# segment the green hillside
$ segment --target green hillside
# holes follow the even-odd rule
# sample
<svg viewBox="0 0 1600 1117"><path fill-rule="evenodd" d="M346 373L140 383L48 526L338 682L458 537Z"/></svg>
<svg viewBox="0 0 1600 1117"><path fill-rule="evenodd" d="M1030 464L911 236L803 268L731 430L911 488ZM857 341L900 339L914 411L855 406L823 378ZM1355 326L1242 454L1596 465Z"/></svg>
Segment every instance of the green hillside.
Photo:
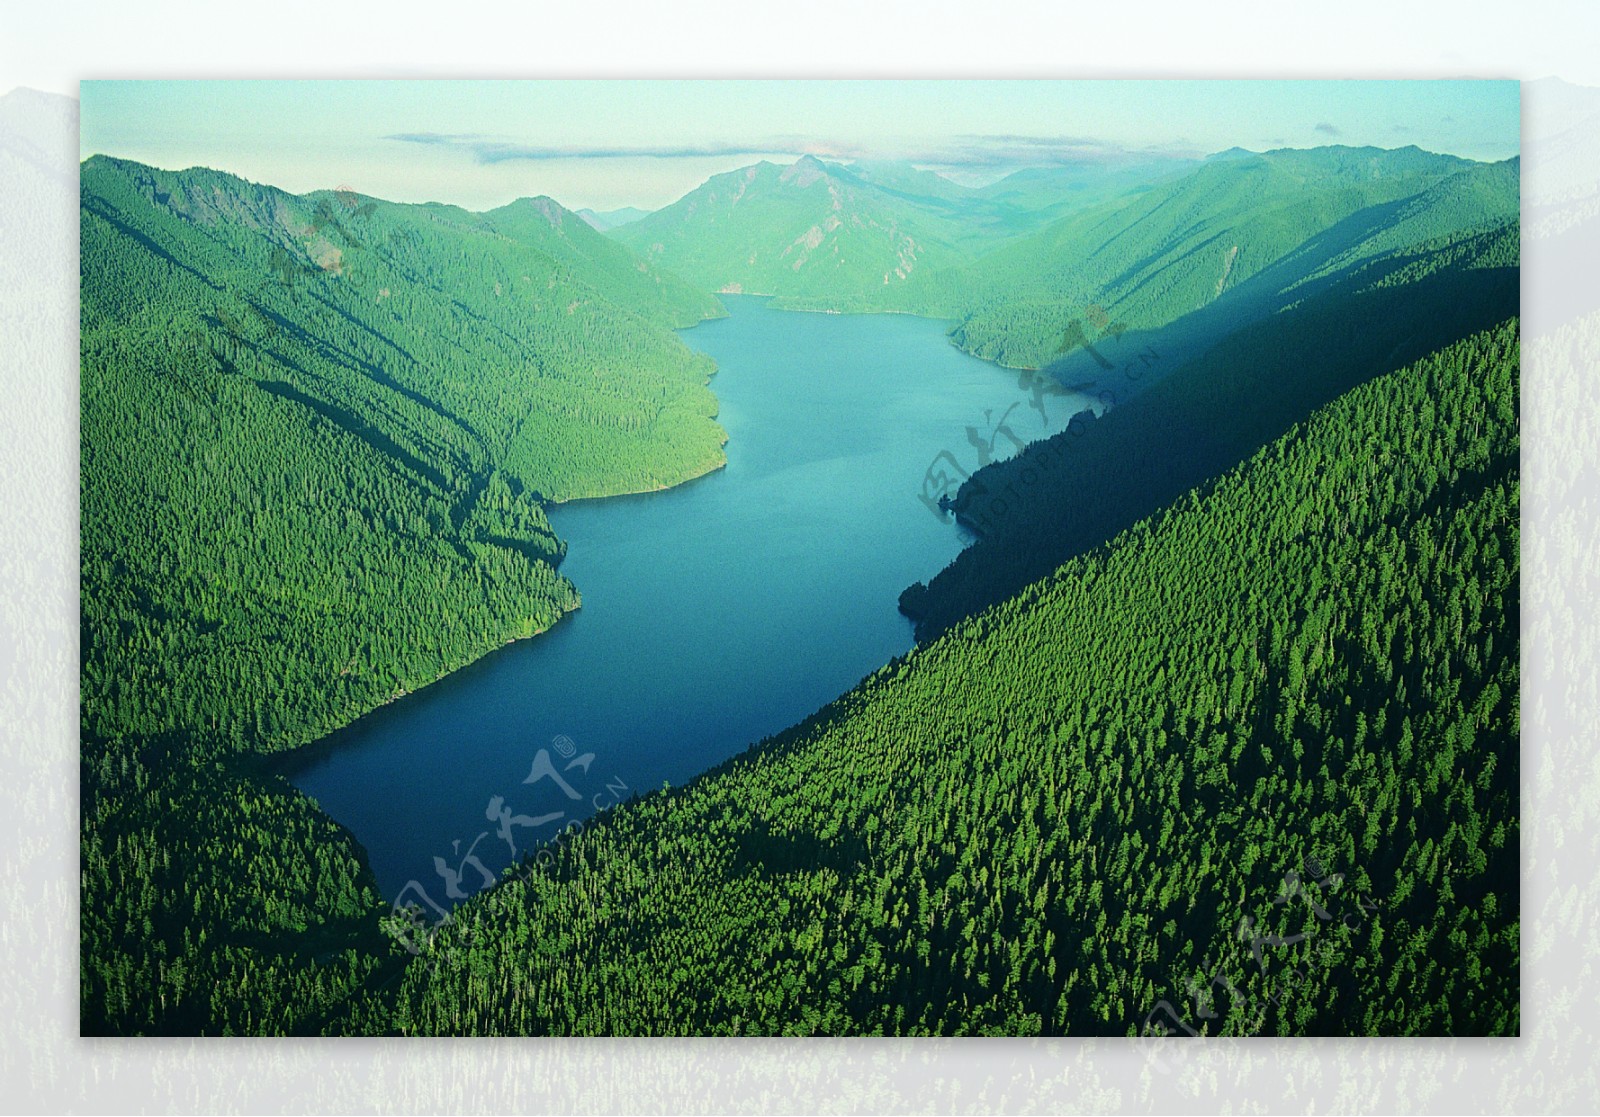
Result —
<svg viewBox="0 0 1600 1117"><path fill-rule="evenodd" d="M779 295L778 305L798 309L905 309L913 304L923 276L962 266L1009 240L1040 229L1055 217L1106 197L1118 196L1171 170L1171 162L1138 163L1102 171L1023 173L983 189L968 188L900 161L865 161L844 165L806 156L787 167L765 162L717 176L667 207L613 230L610 234L647 259L668 268L705 290Z"/></svg>
<svg viewBox="0 0 1600 1117"><path fill-rule="evenodd" d="M1219 1034L1516 1034L1518 1030L1518 330L1514 319L1349 390L1218 480L881 671L810 719L692 783L618 809L564 845L555 864L470 901L399 984L354 1004L342 1028L410 1033L753 1034L1136 1034L1164 1000L1195 1030Z"/></svg>
<svg viewBox="0 0 1600 1117"><path fill-rule="evenodd" d="M1195 169L1195 161L1187 158L1131 156L1119 159L1095 160L1022 169L976 190L975 195L1026 213L1036 214L1041 222L1048 223L1073 211L1104 203L1133 192L1145 190L1164 180L1174 178Z"/></svg>
<svg viewBox="0 0 1600 1117"><path fill-rule="evenodd" d="M1057 167L974 190L899 163L760 165L717 177L675 204L606 232L544 197L481 213L327 191L298 196L201 168L174 173L98 156L81 165L81 1027L91 1034L1110 1034L1135 1033L1163 1000L1199 1029L1232 1034L1515 1034L1518 1030L1518 161L1482 165L1405 148L1222 153L1187 171L1156 161L1098 174ZM402 947L359 845L268 762L511 641L543 631L580 603L544 509L552 502L665 488L725 463L709 364L671 331L722 311L715 290L777 291L780 306L947 315L960 346L1104 396L1112 408L973 476L953 505L982 538L901 602L923 642L799 725L691 782L617 806L560 847L556 861L474 896L415 958Z"/></svg>
<svg viewBox="0 0 1600 1117"><path fill-rule="evenodd" d="M714 177L672 205L614 231L612 235L649 261L667 267L704 290L766 294L825 295L835 291L901 284L919 269L952 264L962 257L952 240L955 231L936 214L868 184L808 155L787 168L766 162Z"/></svg>
<svg viewBox="0 0 1600 1117"><path fill-rule="evenodd" d="M1168 347L1194 357L1234 330L1305 296L1301 286L1336 276L1369 258L1518 219L1520 163L1482 164L1416 149L1327 148L1221 153L1197 165L1171 159L1093 168L1032 168L975 191L899 164L833 165L809 157L785 169L766 163L713 179L675 204L611 235L703 288L773 294L780 309L907 312L952 319L952 342L979 357L1030 370L1059 364L1064 336L1092 309L1122 330L1150 331L1188 322L1181 334L1167 336ZM1066 377L1070 383L1085 379L1080 368Z"/></svg>
<svg viewBox="0 0 1600 1117"><path fill-rule="evenodd" d="M1067 429L1007 462L994 463L975 474L957 493L951 508L982 536L932 579L907 589L900 602L924 638L1015 593L1072 556L1089 550L1242 460L1335 397L1367 379L1516 314L1520 298L1519 229L1514 220L1478 233L1378 253L1365 244L1343 252L1338 272L1320 268L1317 280L1296 280L1293 294L1279 291L1277 268L1261 274L1262 297L1241 289L1239 300L1266 306L1299 295L1287 308L1236 329L1186 363L1177 355L1197 347L1194 338L1222 333L1241 315L1219 303L1212 323L1181 320L1165 330L1136 331L1102 342L1098 351L1118 367L1107 373L1081 355L1066 367L1069 380L1084 377L1088 391L1105 393L1116 405L1099 420L1086 412ZM1373 239L1392 242L1386 228Z"/></svg>
<svg viewBox="0 0 1600 1117"><path fill-rule="evenodd" d="M928 276L923 297L929 306L959 320L952 339L965 350L1016 367L1040 367L1051 361L1070 322L1095 304L1127 330L1160 327L1220 300L1269 267L1295 261L1300 254L1367 244L1412 200L1453 175L1482 173L1480 165L1411 148L1399 150L1320 148L1213 159L1191 173L1122 200L1074 214L953 274ZM1516 173L1512 171L1509 190L1489 190L1490 206L1456 209L1454 218L1480 220L1517 217ZM1421 233L1418 225L1394 232L1397 239ZM1445 212L1442 206L1423 204L1432 213Z"/></svg>
<svg viewBox="0 0 1600 1117"><path fill-rule="evenodd" d="M650 268L545 198L484 214L325 193L299 197L204 169L174 173L96 156L81 167L81 572L84 1023L87 1030L286 1029L372 965L341 952L361 938L376 942L376 896L355 845L305 799L243 759L301 745L512 640L542 631L579 603L576 590L556 569L565 550L546 522L542 501L664 487L723 464L708 361L685 348L670 328L721 310L713 300ZM314 974L287 963L303 949L339 958ZM292 948L273 936L310 934Z"/></svg>
<svg viewBox="0 0 1600 1117"><path fill-rule="evenodd" d="M617 210L599 212L586 208L576 211L578 215L597 230L604 231L620 227L647 216L650 211L639 209L635 207L624 207Z"/></svg>

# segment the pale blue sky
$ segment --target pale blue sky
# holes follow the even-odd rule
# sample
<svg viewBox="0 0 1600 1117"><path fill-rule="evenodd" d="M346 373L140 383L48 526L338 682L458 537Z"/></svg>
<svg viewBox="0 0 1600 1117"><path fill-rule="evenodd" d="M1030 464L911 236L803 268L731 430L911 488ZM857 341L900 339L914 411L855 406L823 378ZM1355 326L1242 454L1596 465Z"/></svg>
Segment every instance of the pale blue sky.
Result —
<svg viewBox="0 0 1600 1117"><path fill-rule="evenodd" d="M806 151L844 160L870 156L908 159L962 181L985 181L1022 165L1114 156L1123 151L1200 155L1237 145L1257 150L1339 144L1418 147L1478 159L1504 159L1519 152L1520 87L1511 81L549 81L83 81L81 154L107 153L169 168L205 165L298 192L341 185L397 201L445 201L481 210L529 195L548 194L571 208L660 207L710 176L764 158L785 162Z"/></svg>

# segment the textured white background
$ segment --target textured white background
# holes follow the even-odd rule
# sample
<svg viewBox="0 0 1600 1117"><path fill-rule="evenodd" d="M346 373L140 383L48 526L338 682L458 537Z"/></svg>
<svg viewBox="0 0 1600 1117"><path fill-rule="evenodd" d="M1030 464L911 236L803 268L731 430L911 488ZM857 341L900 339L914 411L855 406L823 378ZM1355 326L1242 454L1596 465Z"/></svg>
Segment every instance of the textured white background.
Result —
<svg viewBox="0 0 1600 1117"><path fill-rule="evenodd" d="M102 1041L77 1038L77 635L76 116L70 103L8 99L0 125L0 858L6 884L0 930L0 1108L14 1112L553 1112L1122 1111L1155 1112L1594 1112L1600 1105L1594 1059L1597 941L1596 587L1600 286L1567 218L1600 212L1600 88L1585 91L1586 112L1533 85L1524 97L1524 437L1523 1038L1512 1041L1212 1041L1160 1074L1133 1041ZM850 2L551 4L178 3L39 3L0 11L0 95L18 84L74 97L81 77L623 76L1222 77L1549 77L1600 87L1600 7L1590 3L1382 2L1062 5ZM28 130L6 131L20 110Z"/></svg>

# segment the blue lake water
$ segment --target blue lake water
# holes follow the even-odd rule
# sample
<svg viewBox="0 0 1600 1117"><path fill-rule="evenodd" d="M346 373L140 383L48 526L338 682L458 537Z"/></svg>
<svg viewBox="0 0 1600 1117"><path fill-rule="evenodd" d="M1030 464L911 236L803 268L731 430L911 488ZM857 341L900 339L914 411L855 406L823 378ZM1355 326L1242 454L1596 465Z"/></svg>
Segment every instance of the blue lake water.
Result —
<svg viewBox="0 0 1600 1117"><path fill-rule="evenodd" d="M726 468L670 491L557 506L549 519L570 548L562 569L582 594L582 607L540 637L510 645L329 737L290 778L364 844L381 888L392 899L416 879L442 907L449 904L436 856L467 895L510 863L512 843L524 854L560 829L629 794L681 783L806 716L912 645L912 626L896 609L902 588L937 573L968 540L918 498L928 469L943 450L964 470L979 464L973 435L999 459L1015 451L1010 435L1028 441L1058 430L1090 401L1082 397L1045 395L1042 413L1017 373L964 355L947 343L945 323L905 316L789 313L754 297L724 297L732 316L700 324L679 336L719 364L712 382L728 437ZM554 773L527 781L542 748Z"/></svg>

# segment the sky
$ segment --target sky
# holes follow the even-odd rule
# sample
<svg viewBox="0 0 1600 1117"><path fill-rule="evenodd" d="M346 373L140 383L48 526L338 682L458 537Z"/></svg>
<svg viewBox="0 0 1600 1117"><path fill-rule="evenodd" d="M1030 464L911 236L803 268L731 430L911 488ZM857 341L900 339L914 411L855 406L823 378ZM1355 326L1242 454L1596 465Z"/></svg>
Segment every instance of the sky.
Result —
<svg viewBox="0 0 1600 1117"><path fill-rule="evenodd" d="M81 155L109 154L172 169L202 165L297 192L340 186L398 202L440 201L482 210L543 193L574 209L660 208L715 174L765 159L787 163L805 152L843 161L869 157L903 159L972 185L990 181L1021 167L1071 161L1203 155L1236 146L1257 150L1339 144L1421 148L1489 161L1519 154L1520 89L1515 81L932 81L928 80L768 81L272 81L83 81L81 87Z"/></svg>

